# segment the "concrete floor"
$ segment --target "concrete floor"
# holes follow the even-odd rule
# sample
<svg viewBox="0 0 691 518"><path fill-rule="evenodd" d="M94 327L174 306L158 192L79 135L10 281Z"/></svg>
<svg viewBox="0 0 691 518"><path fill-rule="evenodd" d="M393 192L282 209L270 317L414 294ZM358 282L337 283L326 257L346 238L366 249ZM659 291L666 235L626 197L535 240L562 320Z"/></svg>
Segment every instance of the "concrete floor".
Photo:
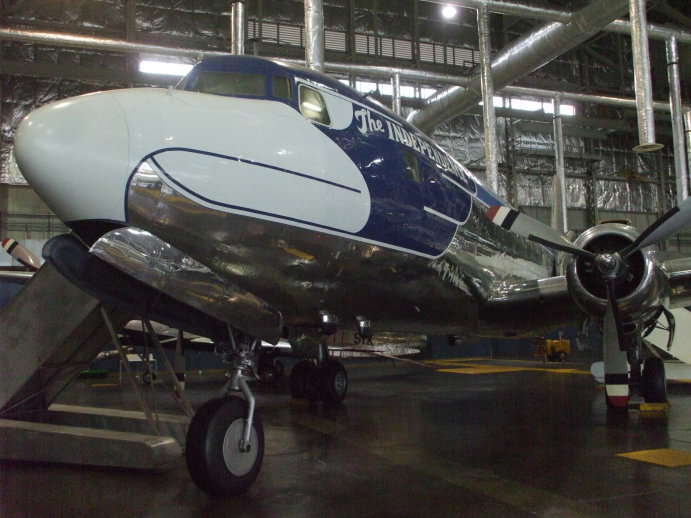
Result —
<svg viewBox="0 0 691 518"><path fill-rule="evenodd" d="M375 361L348 365L351 386L345 404L337 408L313 407L291 400L285 388L256 388L266 439L266 454L259 478L247 494L231 499L212 499L196 488L188 476L183 458L166 473L11 462L0 462L0 517L190 517L219 516L284 517L555 516L637 516L672 517L691 516L691 465L668 467L622 457L616 454L666 448L691 453L691 385L670 386L671 407L667 420L645 421L636 410L622 416L608 414L602 392L597 391L585 365L539 365L534 362L451 361L443 366L454 373ZM126 408L133 400L131 390L114 387L92 387L93 381L78 381L62 395L59 402ZM217 390L221 380L196 375L188 383L187 395L196 407ZM170 398L159 391L158 406L167 410Z"/></svg>

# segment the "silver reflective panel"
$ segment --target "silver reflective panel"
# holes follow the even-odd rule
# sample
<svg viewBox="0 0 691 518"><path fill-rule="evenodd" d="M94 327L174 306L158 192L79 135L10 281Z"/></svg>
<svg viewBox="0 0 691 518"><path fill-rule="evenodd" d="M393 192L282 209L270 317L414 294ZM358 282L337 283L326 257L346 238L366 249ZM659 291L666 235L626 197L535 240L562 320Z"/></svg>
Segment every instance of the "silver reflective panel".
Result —
<svg viewBox="0 0 691 518"><path fill-rule="evenodd" d="M280 312L263 301L223 279L203 265L150 233L136 228L125 228L108 232L93 245L90 252L103 260L144 283L172 297L206 313L243 331L275 344L280 337L282 327Z"/></svg>
<svg viewBox="0 0 691 518"><path fill-rule="evenodd" d="M472 335L479 334L529 333L562 324L564 308L545 305L544 320L534 323L504 303L502 313L493 312L499 301L510 303L516 292L510 287L532 281L534 298L542 297L536 280L552 275L553 257L544 249L510 234L490 222L485 215L485 207L476 202L467 223L460 227L446 252L437 259L429 259L359 240L354 236L324 232L275 221L264 215L243 213L239 210L220 211L200 205L166 183L145 164L132 178L128 190L128 223L147 230L164 240L173 242L183 252L272 306L280 309L287 327L319 327L321 314L327 312L337 317L342 327L355 329L363 316L374 322L377 331L389 331ZM569 311L568 320L578 319L577 311ZM517 291L523 301L526 297L522 288ZM551 320L551 314L562 316Z"/></svg>

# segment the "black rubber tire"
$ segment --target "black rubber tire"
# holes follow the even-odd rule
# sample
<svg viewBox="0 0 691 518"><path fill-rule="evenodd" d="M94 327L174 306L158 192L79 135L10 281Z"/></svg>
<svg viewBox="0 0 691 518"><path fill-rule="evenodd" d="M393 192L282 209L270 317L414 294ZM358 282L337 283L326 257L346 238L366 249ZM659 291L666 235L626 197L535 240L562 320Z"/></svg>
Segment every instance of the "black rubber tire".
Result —
<svg viewBox="0 0 691 518"><path fill-rule="evenodd" d="M319 376L319 399L325 402L337 404L342 402L345 398L347 394L348 380L346 370L340 362L330 360L323 365Z"/></svg>
<svg viewBox="0 0 691 518"><path fill-rule="evenodd" d="M224 441L228 430L233 424L236 428L240 425L235 421L241 420L243 430L247 414L247 402L243 399L232 396L230 397L213 399L207 402L195 413L187 433L186 449L185 453L188 469L193 480L200 489L213 496L233 496L245 492L257 477L263 461L264 447L264 435L261 421L255 412L253 420L253 430L256 434L256 449L248 454L257 454L254 458L249 458L251 468L242 475L233 474L229 469L224 458Z"/></svg>
<svg viewBox="0 0 691 518"><path fill-rule="evenodd" d="M298 399L303 398L307 398L312 391L311 386L310 378L316 368L315 364L309 360L301 360L293 366L289 379L289 383L292 397Z"/></svg>
<svg viewBox="0 0 691 518"><path fill-rule="evenodd" d="M556 356L556 361L558 361L562 363L564 363L567 356L566 352L564 351L560 351Z"/></svg>
<svg viewBox="0 0 691 518"><path fill-rule="evenodd" d="M654 357L645 360L643 368L642 379L642 395L647 403L665 403L668 401L667 396L667 390L664 363L660 358Z"/></svg>

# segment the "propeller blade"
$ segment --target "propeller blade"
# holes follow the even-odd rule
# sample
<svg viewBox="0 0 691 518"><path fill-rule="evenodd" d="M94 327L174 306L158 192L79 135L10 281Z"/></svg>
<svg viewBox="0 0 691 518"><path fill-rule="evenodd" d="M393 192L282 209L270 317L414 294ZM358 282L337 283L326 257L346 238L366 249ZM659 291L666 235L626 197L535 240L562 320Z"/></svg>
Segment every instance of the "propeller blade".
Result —
<svg viewBox="0 0 691 518"><path fill-rule="evenodd" d="M607 284L608 304L603 323L603 355L606 395L610 404L614 407L625 408L628 404L629 395L628 362L626 352L622 350L624 335L621 319L614 289L614 279L608 279Z"/></svg>
<svg viewBox="0 0 691 518"><path fill-rule="evenodd" d="M593 254L573 244L557 231L537 220L508 207L497 205L489 208L487 212L487 217L495 224L505 229L527 238L532 241L554 249L581 256L591 260L595 259Z"/></svg>
<svg viewBox="0 0 691 518"><path fill-rule="evenodd" d="M39 258L15 240L10 238L7 238L2 241L2 248L15 259L30 270L35 271L39 269L41 265L41 262Z"/></svg>
<svg viewBox="0 0 691 518"><path fill-rule="evenodd" d="M691 222L691 197L688 197L681 205L674 207L654 222L643 231L634 242L621 251L622 258L625 258L640 249L657 243L666 239L680 230L686 225Z"/></svg>

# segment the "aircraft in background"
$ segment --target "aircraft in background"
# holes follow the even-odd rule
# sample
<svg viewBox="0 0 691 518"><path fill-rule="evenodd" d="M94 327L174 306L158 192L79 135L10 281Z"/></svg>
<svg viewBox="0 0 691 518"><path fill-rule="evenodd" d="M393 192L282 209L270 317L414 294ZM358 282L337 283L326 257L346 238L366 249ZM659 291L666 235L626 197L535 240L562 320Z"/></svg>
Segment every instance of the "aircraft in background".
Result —
<svg viewBox="0 0 691 518"><path fill-rule="evenodd" d="M208 59L197 64L175 89L124 89L71 98L37 109L18 126L14 154L27 181L74 233L51 240L44 249L45 258L76 285L111 304L132 305L130 284L142 283L196 311L205 318L186 319L186 311L162 311L156 321L212 338L234 374L225 389L243 391L244 399L232 396L211 400L198 409L187 435L186 457L192 478L203 491L220 496L245 491L257 476L263 459L264 433L247 383L254 350L263 340L275 344L283 337L303 360L294 367L290 380L300 395L330 402L342 402L348 388L344 365L329 357L327 338L340 329L353 329L365 336L372 330L470 336L533 336L578 321L584 312L604 319L604 356L608 405L626 409L632 385L641 384L648 400L663 398L664 370L655 357L648 358L639 336L663 307L689 304L691 271L686 260L661 262L653 245L687 225L691 211L687 202L642 233L624 224L603 224L587 230L572 243L540 222L518 213L421 132L377 102L318 72L257 57L236 56ZM553 275L562 262L565 275ZM565 252L561 262L553 250Z"/></svg>

